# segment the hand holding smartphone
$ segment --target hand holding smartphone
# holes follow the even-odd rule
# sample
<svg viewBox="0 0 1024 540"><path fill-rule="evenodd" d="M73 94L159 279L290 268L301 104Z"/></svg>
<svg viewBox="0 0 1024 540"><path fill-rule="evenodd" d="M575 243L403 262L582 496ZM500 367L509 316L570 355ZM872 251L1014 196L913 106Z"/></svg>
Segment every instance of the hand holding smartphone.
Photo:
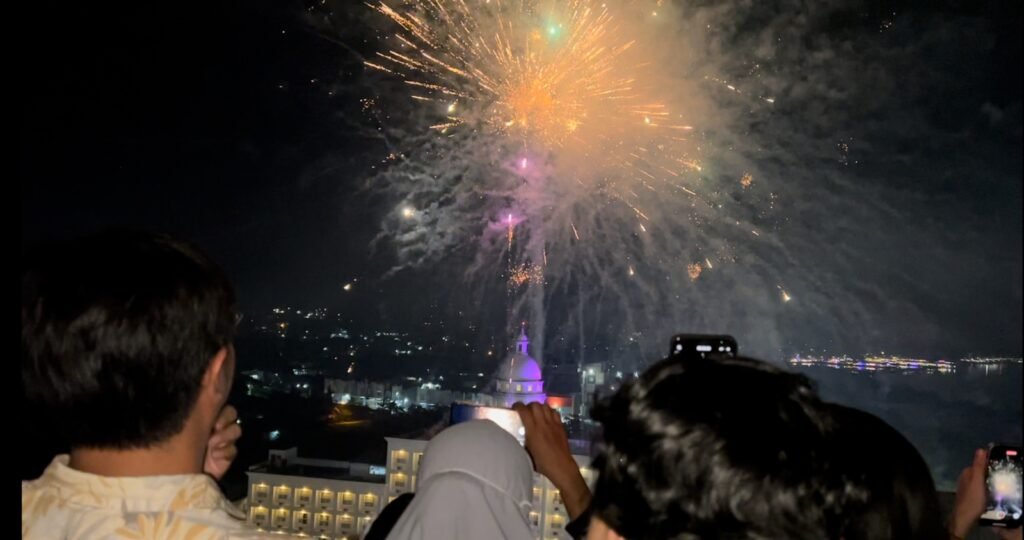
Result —
<svg viewBox="0 0 1024 540"><path fill-rule="evenodd" d="M1022 471L1021 448L1001 445L990 448L985 478L986 496L986 508L979 520L979 524L994 527L1015 528L1021 526L1024 501L1022 494Z"/></svg>
<svg viewBox="0 0 1024 540"><path fill-rule="evenodd" d="M451 407L450 420L450 425L454 425L465 421L479 419L489 419L516 438L521 445L525 445L525 430L519 413L511 409L457 403L453 403Z"/></svg>

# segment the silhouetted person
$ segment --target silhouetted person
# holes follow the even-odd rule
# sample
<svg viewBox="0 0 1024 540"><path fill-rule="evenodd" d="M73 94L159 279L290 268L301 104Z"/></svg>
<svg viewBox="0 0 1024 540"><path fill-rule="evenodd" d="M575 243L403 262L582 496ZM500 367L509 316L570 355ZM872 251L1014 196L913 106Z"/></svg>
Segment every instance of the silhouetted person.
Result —
<svg viewBox="0 0 1024 540"><path fill-rule="evenodd" d="M837 426L832 435L838 457L836 461L837 470L847 482L841 536L842 540L944 540L948 537L943 525L943 518L938 497L929 468L917 449L898 431L878 417L860 410L836 405L832 407Z"/></svg>
<svg viewBox="0 0 1024 540"><path fill-rule="evenodd" d="M126 537L160 535L167 538L246 538L260 535L245 523L245 515L224 498L212 477L224 474L234 457L234 442L241 434L234 409L225 406L232 382L235 361L232 343L238 318L234 293L223 271L193 246L162 235L121 231L102 233L70 242L47 245L30 254L22 274L22 381L29 404L44 409L50 425L70 443L70 455L57 456L39 479L22 484L22 537L33 539Z"/></svg>
<svg viewBox="0 0 1024 540"><path fill-rule="evenodd" d="M783 371L761 361L742 358L717 358L693 361L667 359L656 364L594 408L593 416L603 426L603 445L593 465L599 474L590 507L593 514L587 539L627 539L818 540L838 537L844 487L834 470L828 434L835 424L806 377Z"/></svg>

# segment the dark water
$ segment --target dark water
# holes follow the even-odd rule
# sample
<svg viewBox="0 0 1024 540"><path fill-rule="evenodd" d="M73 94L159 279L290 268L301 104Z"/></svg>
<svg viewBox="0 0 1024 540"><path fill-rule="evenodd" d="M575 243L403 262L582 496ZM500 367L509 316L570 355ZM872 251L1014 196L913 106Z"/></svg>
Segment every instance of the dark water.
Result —
<svg viewBox="0 0 1024 540"><path fill-rule="evenodd" d="M862 409L877 415L898 429L917 447L931 467L937 486L940 490L954 490L959 472L971 462L973 450L993 442L1022 444L1022 365L1018 364L987 366L958 364L955 373L860 373L821 367L788 367L810 377L817 382L820 393L827 400Z"/></svg>

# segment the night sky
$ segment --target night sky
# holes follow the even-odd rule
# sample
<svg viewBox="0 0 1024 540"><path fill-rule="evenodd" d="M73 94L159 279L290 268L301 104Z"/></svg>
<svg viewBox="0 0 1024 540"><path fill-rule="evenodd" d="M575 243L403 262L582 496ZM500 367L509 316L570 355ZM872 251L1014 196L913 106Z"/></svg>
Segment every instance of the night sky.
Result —
<svg viewBox="0 0 1024 540"><path fill-rule="evenodd" d="M399 259L388 241L375 243L398 199L358 189L387 152L380 141L357 130L367 77L359 56L371 55L378 47L357 2L338 2L332 13L300 3L259 1L120 5L39 4L25 17L26 95L20 103L22 243L65 237L115 224L163 229L198 242L226 267L236 282L244 311L283 305L330 307L371 324L406 328L427 317L478 321L487 337L502 333L503 288L485 298L460 288L457 279L468 259L464 246L448 257L380 279ZM738 246L738 268L747 257L783 276L795 299L783 306L772 289L762 298L728 280L709 284L676 304L688 311L713 310L713 301L728 306L739 322L702 317L700 330L721 330L751 341L750 351L769 356L815 348L855 354L882 350L950 359L970 352L1020 356L1022 313L1021 2L947 2L835 2L799 9L791 2L694 5L692 9L725 24L716 42L725 60L761 55L773 67L756 81L776 98L770 113L752 113L731 132L759 142L744 157L779 194L782 218L773 237L786 249ZM561 327L549 321L548 354L571 355L571 347L556 340ZM610 323L589 329L588 343L615 345L615 338L601 336ZM672 330L653 327L644 340L665 343ZM554 297L550 312L572 311ZM723 60L724 73L743 70ZM730 279L747 280L737 269ZM356 279L352 293L341 290Z"/></svg>

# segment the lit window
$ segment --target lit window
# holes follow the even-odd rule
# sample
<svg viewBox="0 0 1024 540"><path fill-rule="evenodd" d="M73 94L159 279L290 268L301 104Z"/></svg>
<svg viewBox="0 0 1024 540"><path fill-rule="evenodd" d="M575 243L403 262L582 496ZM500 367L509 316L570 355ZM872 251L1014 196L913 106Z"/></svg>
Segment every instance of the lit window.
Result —
<svg viewBox="0 0 1024 540"><path fill-rule="evenodd" d="M516 392L522 393L522 386L521 384L517 384L516 387Z"/></svg>
<svg viewBox="0 0 1024 540"><path fill-rule="evenodd" d="M321 508L326 509L333 505L334 500L334 496L332 491L326 489L318 491L317 495L318 503Z"/></svg>
<svg viewBox="0 0 1024 540"><path fill-rule="evenodd" d="M251 519L252 523L258 527L262 527L266 526L269 519L269 510L265 507L259 506L251 508Z"/></svg>
<svg viewBox="0 0 1024 540"><path fill-rule="evenodd" d="M291 489L286 486L279 486L274 489L274 502L279 505L285 505L289 503L291 496Z"/></svg>
<svg viewBox="0 0 1024 540"><path fill-rule="evenodd" d="M265 484L254 484L252 487L252 494L254 499L262 501L266 500L269 496L270 493L269 486Z"/></svg>
<svg viewBox="0 0 1024 540"><path fill-rule="evenodd" d="M341 493L337 499L338 501L338 509L342 510L355 504L355 494L351 492L346 491L346 492Z"/></svg>
<svg viewBox="0 0 1024 540"><path fill-rule="evenodd" d="M337 525L337 531L341 533L346 533L350 532L353 528L354 524L354 520L352 516L345 514L338 517L336 521Z"/></svg>

